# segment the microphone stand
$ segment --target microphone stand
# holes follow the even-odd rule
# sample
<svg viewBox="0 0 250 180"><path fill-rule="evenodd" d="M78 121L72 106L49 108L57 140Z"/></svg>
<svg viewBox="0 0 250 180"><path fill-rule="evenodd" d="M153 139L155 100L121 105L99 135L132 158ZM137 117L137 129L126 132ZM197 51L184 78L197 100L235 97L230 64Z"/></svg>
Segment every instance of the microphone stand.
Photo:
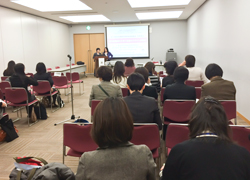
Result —
<svg viewBox="0 0 250 180"><path fill-rule="evenodd" d="M69 55L66 56L69 58L70 68L70 86L71 92L70 90L71 94L71 99L72 113L71 118L65 120L54 124L55 126L62 123L66 122L70 120L75 120L76 118L75 114L74 116L74 112L73 97L73 89L72 80L71 65L71 58L73 58ZM79 117L81 116L77 116L77 119L81 118Z"/></svg>

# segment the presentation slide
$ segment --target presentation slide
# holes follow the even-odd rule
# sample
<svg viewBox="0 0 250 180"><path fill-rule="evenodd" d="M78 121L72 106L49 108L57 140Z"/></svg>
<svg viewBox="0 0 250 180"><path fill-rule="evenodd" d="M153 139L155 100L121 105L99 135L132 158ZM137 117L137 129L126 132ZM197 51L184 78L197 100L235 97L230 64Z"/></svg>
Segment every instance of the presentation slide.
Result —
<svg viewBox="0 0 250 180"><path fill-rule="evenodd" d="M107 46L109 50L113 55L113 58L125 58L129 57L136 58L148 58L149 56L149 34L148 29L149 29L148 25L141 25L135 26L137 25L133 26L107 26L106 29L106 40Z"/></svg>

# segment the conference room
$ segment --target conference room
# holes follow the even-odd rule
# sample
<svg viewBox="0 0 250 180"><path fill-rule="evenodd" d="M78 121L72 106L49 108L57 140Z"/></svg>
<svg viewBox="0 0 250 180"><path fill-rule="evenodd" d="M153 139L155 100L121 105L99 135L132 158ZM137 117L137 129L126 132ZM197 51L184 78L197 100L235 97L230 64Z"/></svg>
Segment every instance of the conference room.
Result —
<svg viewBox="0 0 250 180"><path fill-rule="evenodd" d="M0 0L0 71L2 75L7 68L10 61L14 61L16 65L23 64L25 73L29 76L36 75L38 63L43 63L46 67L46 71L53 79L54 85L50 87L60 91L60 97L64 105L53 107L52 102L46 108L48 118L44 120L39 119L29 127L26 108L17 108L6 101L7 107L2 109L13 122L19 137L10 142L0 141L0 179L7 179L15 167L13 157L40 157L50 163L55 162L62 163L68 167L71 172L79 174L75 179L81 179L79 171L84 152L91 152L101 146L97 141L98 135L93 135L95 119L100 116L94 113L95 107L101 115L101 108L109 107L109 103L119 103L104 112L115 114L121 110L110 112L117 107L123 106L125 102L132 115L133 115L128 98L134 94L147 89L154 83L153 77L159 81L156 98L157 106L163 127L160 131L157 124L144 124L148 129L150 125L157 127L157 140L151 141L157 144L153 151L144 140L153 137L153 130L148 134L139 134L140 124L133 124L134 132L129 141L139 147L142 143L148 145L142 147L141 152L147 151L147 146L152 151L154 174L153 179L159 179L159 174L162 166L167 163L170 150L177 144L190 138L189 131L186 131L185 138L167 148L168 143L164 136L171 131L171 124L165 122L163 96L166 87L162 87L162 81L166 76L170 76L166 71L165 63L174 60L179 67L184 62L187 55L193 55L195 59L195 67L200 68L205 76L208 65L216 63L222 70L221 78L233 83L236 90L233 101L233 108L224 107L227 116L231 115L230 128L239 128L239 141L233 138L233 141L249 150L250 142L248 138L250 123L250 112L248 108L250 98L247 94L249 89L248 50L247 44L250 37L248 32L250 29L248 11L250 2L242 0L235 1L221 0L157 0L153 1L139 0L101 0L97 1L89 0ZM112 93L104 87L109 83L114 85L117 79L113 79L116 69L119 65L128 70L127 58L133 58L132 69L133 74L142 74L139 78L143 76L144 86L134 90L128 79L133 80L133 76L121 74L122 79L127 79L123 87L117 89L116 99L124 99L124 101L113 100L96 99L95 93L102 92L104 97L109 97L98 87L99 83L112 97ZM66 141L66 127L71 126L82 129L74 129L70 132L70 136L78 131L73 138L83 141L83 130L91 140L86 146L88 150L80 152L69 147ZM207 77L207 83L194 88L196 90L196 99L190 107L183 124L170 121L174 127L187 130L191 127L188 123L193 106L199 99L197 94L201 93L200 97L205 97L204 92L200 92L213 80ZM138 68L146 67L147 62L154 65L153 72L147 68L149 75L145 77ZM110 179L133 179L130 175L135 173L131 166L127 177L106 176ZM61 86L55 83L60 78L64 78L66 90L60 88ZM28 86L28 91L35 95L39 88ZM224 92L220 88L216 87L212 90ZM36 96L37 100L42 102L42 96ZM185 111L178 110L178 114L183 115ZM190 67L184 63L184 67L190 71ZM107 78L111 68L111 79ZM219 104L223 104L222 100L230 99L219 99ZM10 81L10 89L15 88ZM173 112L177 109L165 108ZM163 180L168 174L163 172ZM3 93L2 101L6 98ZM1 83L7 80L2 78ZM126 128L125 124L119 126ZM165 124L169 129L164 129ZM76 146L81 143L77 142Z"/></svg>

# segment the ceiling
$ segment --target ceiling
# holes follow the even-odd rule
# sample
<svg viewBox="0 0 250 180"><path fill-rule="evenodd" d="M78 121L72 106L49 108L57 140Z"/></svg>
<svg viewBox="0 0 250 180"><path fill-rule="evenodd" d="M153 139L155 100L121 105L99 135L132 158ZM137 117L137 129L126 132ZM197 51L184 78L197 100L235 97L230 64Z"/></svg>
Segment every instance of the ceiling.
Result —
<svg viewBox="0 0 250 180"><path fill-rule="evenodd" d="M92 10L78 11L43 12L38 11L18 4L14 3L9 0L0 0L0 6L5 7L23 12L34 15L42 17L67 24L85 24L83 23L74 23L70 21L62 19L58 16L82 15L93 15L102 14L112 21L106 23L114 23L137 22L143 22L138 19L135 13L140 12L154 12L179 10L183 10L183 12L178 19L163 19L166 20L184 20L189 18L206 0L192 0L188 5L174 6L149 7L139 8L131 8L131 7L127 0L79 0L88 6L92 8ZM154 21L152 20L146 20L149 21ZM86 24L90 24L89 22Z"/></svg>

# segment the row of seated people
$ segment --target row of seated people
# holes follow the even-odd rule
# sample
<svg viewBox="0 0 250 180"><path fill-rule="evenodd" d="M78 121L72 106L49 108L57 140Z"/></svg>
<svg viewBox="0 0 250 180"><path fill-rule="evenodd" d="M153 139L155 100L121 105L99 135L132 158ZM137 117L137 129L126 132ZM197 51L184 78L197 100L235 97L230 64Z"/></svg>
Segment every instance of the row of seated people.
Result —
<svg viewBox="0 0 250 180"><path fill-rule="evenodd" d="M201 99L195 106L191 114L191 118L188 125L190 132L190 139L173 147L168 157L163 170L162 180L174 180L178 179L182 180L219 179L225 179L232 180L237 179L246 180L250 179L250 154L246 149L235 144L232 140L230 134L230 128L223 108L219 101L214 98L208 96ZM156 180L155 172L156 166L149 148L144 145L135 145L130 142L133 131L133 116L125 98L115 97L108 97L99 103L95 110L93 117L93 123L91 133L93 139L99 147L97 150L83 153L79 161L76 176L76 180L85 179L100 179L104 180L117 179L131 180L129 179ZM140 77L133 73L128 79L128 84L134 78Z"/></svg>

